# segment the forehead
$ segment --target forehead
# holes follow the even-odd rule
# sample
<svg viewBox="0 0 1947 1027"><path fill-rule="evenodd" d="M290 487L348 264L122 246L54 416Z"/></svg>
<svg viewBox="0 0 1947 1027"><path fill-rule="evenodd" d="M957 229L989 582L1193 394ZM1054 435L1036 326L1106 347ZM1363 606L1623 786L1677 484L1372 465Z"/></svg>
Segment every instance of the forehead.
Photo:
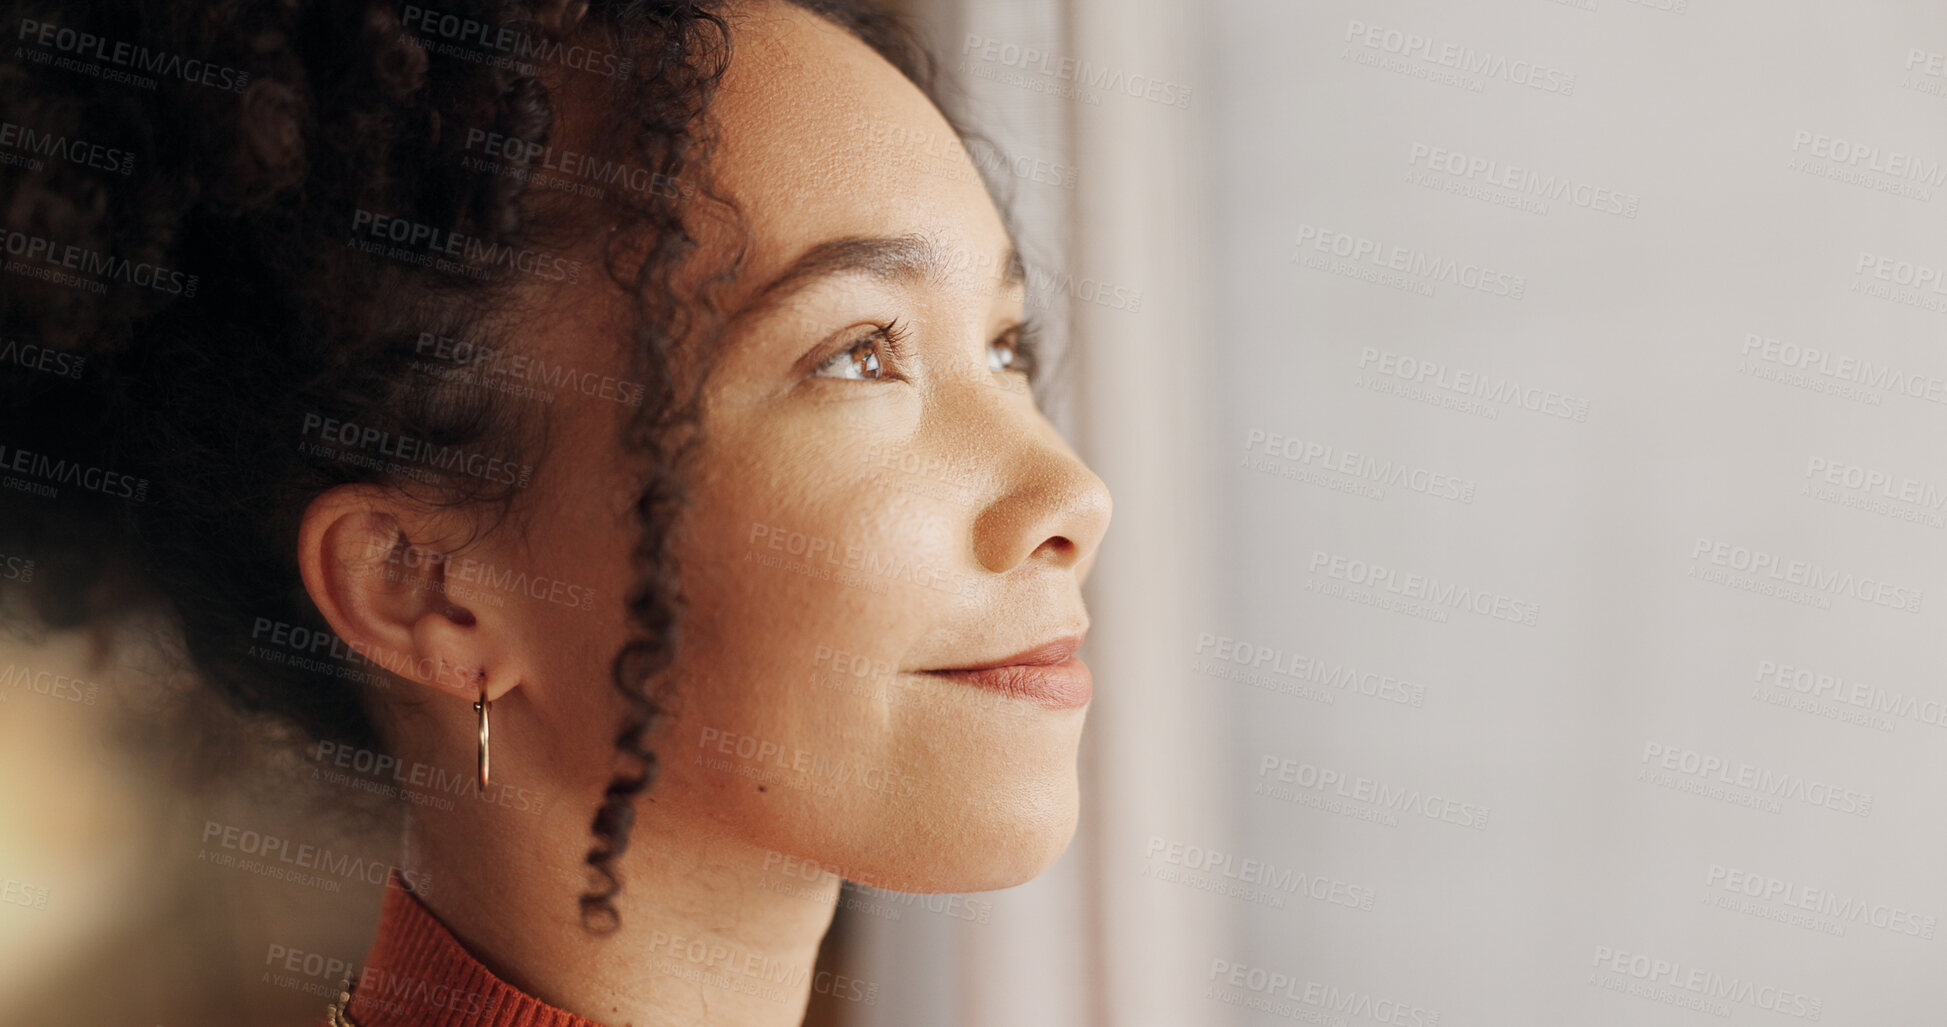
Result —
<svg viewBox="0 0 1947 1027"><path fill-rule="evenodd" d="M898 236L925 240L961 273L990 284L1004 277L1010 241L993 202L949 124L926 96L895 67L844 29L786 3L761 3L742 8L730 17L734 54L711 112L717 147L712 163L713 185L736 202L751 237L747 283L765 283L807 249L837 239Z"/></svg>

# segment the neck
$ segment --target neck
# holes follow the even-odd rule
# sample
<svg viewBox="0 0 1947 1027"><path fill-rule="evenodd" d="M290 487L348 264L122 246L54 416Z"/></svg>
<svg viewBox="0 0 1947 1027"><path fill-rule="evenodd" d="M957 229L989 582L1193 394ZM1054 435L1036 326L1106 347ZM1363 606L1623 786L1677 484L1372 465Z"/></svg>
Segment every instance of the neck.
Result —
<svg viewBox="0 0 1947 1027"><path fill-rule="evenodd" d="M621 925L605 936L583 930L576 900L586 887L584 855L592 839L582 807L564 802L537 814L469 801L460 810L417 813L407 826L402 868L430 880L421 900L489 971L538 999L608 1027L666 1027L703 1022L730 1027L797 1027L806 1013L820 941L832 922L841 882L834 874L790 873L799 866L699 822L674 823L642 797L627 853L617 863L627 888L614 899Z"/></svg>

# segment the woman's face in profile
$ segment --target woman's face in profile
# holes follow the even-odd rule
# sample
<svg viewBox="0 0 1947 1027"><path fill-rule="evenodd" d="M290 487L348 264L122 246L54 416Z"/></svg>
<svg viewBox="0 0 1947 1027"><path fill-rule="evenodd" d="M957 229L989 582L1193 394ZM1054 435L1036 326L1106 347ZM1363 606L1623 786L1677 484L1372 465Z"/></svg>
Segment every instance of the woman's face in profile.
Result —
<svg viewBox="0 0 1947 1027"><path fill-rule="evenodd" d="M688 605L667 713L652 736L660 767L641 809L659 825L815 862L850 879L906 891L981 890L1016 884L1043 870L1068 845L1077 815L1076 755L1086 707L1085 671L1009 672L1025 695L930 671L993 665L1088 629L1080 587L1110 518L1110 496L1038 410L1012 348L1025 301L1009 234L966 156L917 171L910 139L952 139L952 130L914 84L848 32L790 6L758 5L731 19L735 55L709 116L717 132L710 186L736 203L749 240L744 267L721 301L730 320L705 391L704 431L678 547ZM521 687L494 706L527 724L495 728L496 765L594 799L610 771L618 700L608 685L609 661L627 638L619 608L637 530L618 430L629 409L612 403L564 402L553 407L550 446L518 541L493 541L511 562L597 591L597 613L540 601L494 613L509 634L500 647L521 670ZM536 348L553 360L621 366L614 342L623 296L601 275L562 298ZM577 842L586 811L570 802Z"/></svg>

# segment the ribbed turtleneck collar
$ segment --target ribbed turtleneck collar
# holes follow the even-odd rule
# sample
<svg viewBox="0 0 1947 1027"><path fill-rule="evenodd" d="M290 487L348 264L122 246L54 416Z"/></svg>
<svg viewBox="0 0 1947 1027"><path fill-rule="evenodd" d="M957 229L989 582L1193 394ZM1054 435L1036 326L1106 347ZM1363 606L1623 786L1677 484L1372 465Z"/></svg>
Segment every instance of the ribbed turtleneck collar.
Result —
<svg viewBox="0 0 1947 1027"><path fill-rule="evenodd" d="M394 874L387 883L377 936L353 984L349 1016L361 1027L602 1027L597 1023L548 1004L503 981L482 965Z"/></svg>

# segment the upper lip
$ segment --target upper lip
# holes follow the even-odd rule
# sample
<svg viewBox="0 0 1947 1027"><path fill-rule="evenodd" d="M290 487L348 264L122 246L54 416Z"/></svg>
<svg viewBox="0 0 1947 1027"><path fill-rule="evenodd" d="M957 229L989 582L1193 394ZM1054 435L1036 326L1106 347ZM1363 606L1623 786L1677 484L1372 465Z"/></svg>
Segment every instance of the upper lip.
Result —
<svg viewBox="0 0 1947 1027"><path fill-rule="evenodd" d="M1083 643L1085 632L1076 632L1061 636L1014 654L985 662L951 667L933 669L928 673L981 670L1020 665L1053 665L1062 663L1069 659Z"/></svg>

